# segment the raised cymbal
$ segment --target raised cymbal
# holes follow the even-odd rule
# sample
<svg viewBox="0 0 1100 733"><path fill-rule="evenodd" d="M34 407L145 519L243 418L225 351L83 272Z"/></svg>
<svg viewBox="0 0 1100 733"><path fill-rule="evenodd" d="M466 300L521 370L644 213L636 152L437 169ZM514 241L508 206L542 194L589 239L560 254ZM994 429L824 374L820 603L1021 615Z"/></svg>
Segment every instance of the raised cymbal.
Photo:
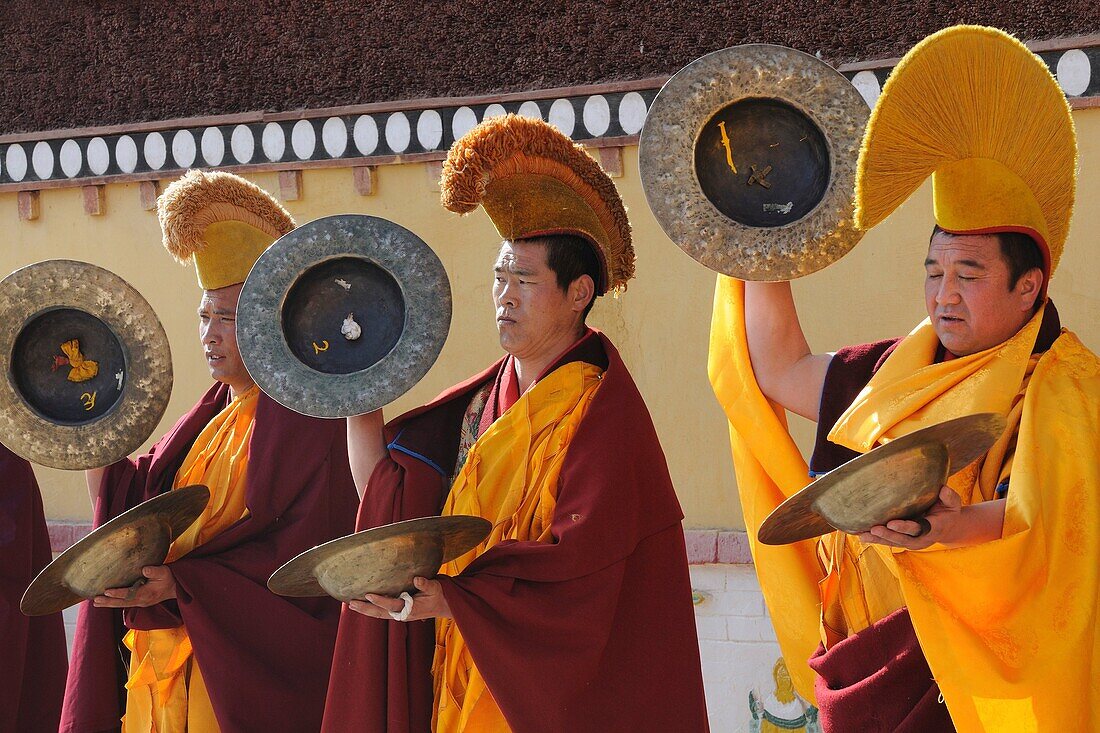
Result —
<svg viewBox="0 0 1100 733"><path fill-rule="evenodd" d="M0 378L0 441L15 453L35 463L61 469L84 469L110 465L138 448L154 430L166 408L172 388L172 360L167 336L151 305L132 286L116 274L89 263L67 260L47 260L21 268L0 281L0 352L8 364Z"/></svg>
<svg viewBox="0 0 1100 733"><path fill-rule="evenodd" d="M1004 432L1007 421L999 414L981 413L951 420L916 431L863 454L823 476L786 500L769 515L759 528L758 539L762 544L781 545L812 538L838 529L848 533L860 533L891 519L920 516L934 504L946 477L961 470L985 453Z"/></svg>
<svg viewBox="0 0 1100 733"><path fill-rule="evenodd" d="M835 262L853 248L862 236L853 221L853 191L860 144L869 111L865 101L845 77L815 57L790 48L765 44L746 44L709 53L684 67L666 83L653 101L640 136L639 173L647 201L660 226L675 244L708 268L744 280L781 281L805 276Z"/></svg>
<svg viewBox="0 0 1100 733"><path fill-rule="evenodd" d="M353 214L323 217L296 228L273 243L257 260L242 288L237 311L237 340L245 366L259 388L282 405L302 414L324 418L343 417L367 413L392 402L413 387L431 369L447 338L452 314L451 288L443 264L428 244L408 229L380 217Z"/></svg>
<svg viewBox="0 0 1100 733"><path fill-rule="evenodd" d="M492 527L489 521L479 517L457 515L427 517L404 521L362 531L320 545L299 555L282 566L269 579L268 588L279 595L301 597L329 595L343 602L362 598L367 593L395 596L403 592L416 592L411 580L416 576L433 577L442 565L471 550L487 537Z"/></svg>
<svg viewBox="0 0 1100 733"><path fill-rule="evenodd" d="M26 616L37 616L58 612L83 600L100 595L107 589L131 586L142 577L141 568L161 564L167 556L170 544L178 537L201 515L209 500L210 490L201 484L177 489L145 501L99 527L61 554L40 572L24 593L19 607Z"/></svg>

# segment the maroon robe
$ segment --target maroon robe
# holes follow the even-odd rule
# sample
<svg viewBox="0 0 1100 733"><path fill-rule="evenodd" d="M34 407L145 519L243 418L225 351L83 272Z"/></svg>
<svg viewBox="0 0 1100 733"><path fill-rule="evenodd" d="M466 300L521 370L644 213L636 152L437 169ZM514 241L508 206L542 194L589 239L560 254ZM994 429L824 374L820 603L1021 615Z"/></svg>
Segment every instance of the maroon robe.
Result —
<svg viewBox="0 0 1100 733"><path fill-rule="evenodd" d="M828 732L857 731L874 733L894 731L920 733L949 733L955 729L924 655L907 609L903 608L826 650L821 645L808 662L816 673L815 688L822 729ZM857 456L856 452L828 441L827 436L835 423L887 359L901 338L840 349L831 361L823 385L816 442L810 465L812 474L826 473ZM1033 350L1037 354L1048 350L1060 333L1060 321L1053 303L1048 303ZM942 361L946 355L941 345L935 361Z"/></svg>
<svg viewBox="0 0 1100 733"><path fill-rule="evenodd" d="M67 670L67 655L65 633L61 613L26 618L19 610L20 601L28 585L51 560L52 552L39 487L29 463L0 444L0 617L0 647L3 651L0 666L0 733L36 733L57 730Z"/></svg>
<svg viewBox="0 0 1100 733"><path fill-rule="evenodd" d="M606 366L602 383L567 451L549 543L505 541L489 549L458 577L440 576L447 601L478 668L512 729L517 732L652 731L706 731L707 721L680 508L650 416L617 351L602 334L592 334L562 358L558 365L579 359ZM341 619L323 730L375 733L418 733L429 730L433 704L431 665L434 651L434 621L404 623L371 619L345 608ZM505 360L387 425L390 454L378 464L366 488L358 519L359 529L440 512L456 462L459 425L473 393L498 376Z"/></svg>
<svg viewBox="0 0 1100 733"><path fill-rule="evenodd" d="M283 598L268 591L266 580L280 565L310 547L350 532L357 497L348 464L345 422L305 417L285 408L260 393L250 445L245 487L248 516L170 565L179 597L145 609L127 609L125 613L81 604L61 732L88 733L118 730L124 707L124 673L119 650L124 627L145 630L186 625L222 733L241 731L306 731L319 729L340 606L331 598ZM168 490L198 433L228 404L228 387L218 384L145 455L113 464L106 474L94 517L97 525L144 500Z"/></svg>

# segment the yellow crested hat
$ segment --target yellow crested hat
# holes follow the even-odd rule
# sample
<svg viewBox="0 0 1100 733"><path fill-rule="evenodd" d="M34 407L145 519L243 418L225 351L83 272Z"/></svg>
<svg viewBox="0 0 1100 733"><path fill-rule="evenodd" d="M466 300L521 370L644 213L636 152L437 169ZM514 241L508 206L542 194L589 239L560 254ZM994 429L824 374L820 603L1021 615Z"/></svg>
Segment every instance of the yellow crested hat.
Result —
<svg viewBox="0 0 1100 733"><path fill-rule="evenodd" d="M861 148L856 183L856 224L866 230L878 224L906 200L931 174L935 221L943 230L958 234L983 234L1016 231L1033 236L1043 255L1047 283L1058 263L1066 241L1074 199L1077 152L1074 126L1066 98L1044 62L1013 37L997 29L979 26L953 26L927 37L906 54L892 72L871 115Z"/></svg>
<svg viewBox="0 0 1100 733"><path fill-rule="evenodd" d="M162 229L164 247L182 264L194 259L199 285L206 290L213 290L244 282L254 263L272 242L295 228L295 223L287 211L266 191L239 176L227 172L191 170L166 188L157 201L158 215Z"/></svg>
<svg viewBox="0 0 1100 733"><path fill-rule="evenodd" d="M453 144L444 165L441 178L441 202L446 209L462 215L482 206L504 239L515 240L550 234L574 234L593 244L603 267L603 282L597 284L597 294L613 289L625 289L626 282L634 276L635 258L626 211L614 184L593 158L559 131L543 121L510 114L482 122Z"/></svg>

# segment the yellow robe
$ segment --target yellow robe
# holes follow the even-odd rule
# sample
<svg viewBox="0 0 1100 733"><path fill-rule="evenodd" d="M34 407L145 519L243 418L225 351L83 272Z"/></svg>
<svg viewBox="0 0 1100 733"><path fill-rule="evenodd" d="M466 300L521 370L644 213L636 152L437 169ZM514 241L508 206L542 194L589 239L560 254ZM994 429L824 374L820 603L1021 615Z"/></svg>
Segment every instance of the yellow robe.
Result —
<svg viewBox="0 0 1100 733"><path fill-rule="evenodd" d="M894 553L834 534L822 540L822 555L833 572L822 584L823 615L849 624L848 634L886 614L869 608L868 599L890 597L895 586L902 590L921 643L958 730L1095 730L1100 722L1100 686L1095 684L1095 668L1100 659L1096 609L1100 583L1096 560L1100 552L1100 360L1066 331L1041 358L1030 355L1041 320L1041 312L1012 339L986 352L932 365L937 339L927 320L900 344L829 434L831 440L861 451L925 426L966 414L991 410L1007 415L1010 428L985 458L948 480L967 504L992 498L995 485L1012 471L1002 539L973 547ZM729 385L758 393L744 346L743 285L722 277L717 290L711 358L712 382L728 413L751 410L754 401ZM752 477L754 468L770 476L799 466L788 453L793 444L770 426L775 445L753 441L751 450L736 450L747 443L733 424L735 464L743 501L750 509L776 499L762 494ZM791 622L805 619L812 612L805 593L787 593L792 605L772 605L776 584L805 583L804 575L787 577L757 564L789 664L802 666L805 628L790 630ZM762 505L745 518L753 535L768 510ZM873 572L862 573L852 557L873 558ZM803 551L792 545L779 558L802 557ZM741 413L738 424L751 426L754 415Z"/></svg>
<svg viewBox="0 0 1100 733"><path fill-rule="evenodd" d="M125 716L123 720L123 733L216 733L219 729L199 668L192 654L191 641L184 626L147 631L130 630L124 639L132 654ZM196 522L171 544L165 565L180 558L249 514L245 502L245 478L248 460L248 447L253 430L259 390L254 387L235 398L199 434L175 477L173 489L196 484L206 485L211 491L210 501Z"/></svg>
<svg viewBox="0 0 1100 733"><path fill-rule="evenodd" d="M474 443L444 505L443 515L469 514L484 517L494 524L489 537L475 549L442 567L441 574L458 575L481 554L503 540L551 542L550 528L557 497L558 478L569 444L600 384L601 370L584 362L573 362L560 367L533 386ZM510 729L475 665L456 624L450 618L437 621L437 643L433 669L436 701L433 716L433 732L505 733Z"/></svg>

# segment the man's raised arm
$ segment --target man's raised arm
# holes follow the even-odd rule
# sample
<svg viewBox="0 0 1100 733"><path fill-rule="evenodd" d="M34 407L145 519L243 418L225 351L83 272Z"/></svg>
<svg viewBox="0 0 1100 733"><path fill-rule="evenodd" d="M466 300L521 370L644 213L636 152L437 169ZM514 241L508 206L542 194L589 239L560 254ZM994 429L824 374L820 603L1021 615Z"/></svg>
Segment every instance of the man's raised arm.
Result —
<svg viewBox="0 0 1100 733"><path fill-rule="evenodd" d="M103 479L107 470L107 466L85 470L85 476L92 508L94 509L98 500L102 485Z"/></svg>
<svg viewBox="0 0 1100 733"><path fill-rule="evenodd" d="M764 282L745 282L745 310L746 332L750 359L759 387L765 396L788 410L811 420L817 422L821 393L831 354L812 354L801 327L789 282L768 283Z"/></svg>
<svg viewBox="0 0 1100 733"><path fill-rule="evenodd" d="M372 412L347 418L347 443L351 473L358 493L362 498L367 483L378 463L387 453L383 432L384 422L382 409L378 409Z"/></svg>

